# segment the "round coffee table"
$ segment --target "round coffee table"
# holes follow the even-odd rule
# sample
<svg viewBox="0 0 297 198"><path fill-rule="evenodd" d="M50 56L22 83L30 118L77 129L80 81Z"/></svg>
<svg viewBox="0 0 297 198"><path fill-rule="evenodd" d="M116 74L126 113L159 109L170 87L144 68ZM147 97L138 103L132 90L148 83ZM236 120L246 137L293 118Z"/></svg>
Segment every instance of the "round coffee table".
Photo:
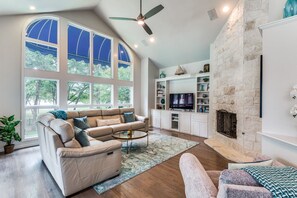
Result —
<svg viewBox="0 0 297 198"><path fill-rule="evenodd" d="M143 131L132 130L130 131L123 131L117 132L112 135L112 137L119 140L123 140L127 142L127 152L128 154L131 148L132 142L132 141L138 139L144 138L147 137L147 147L148 145L148 133ZM130 144L129 146L129 142L130 140Z"/></svg>

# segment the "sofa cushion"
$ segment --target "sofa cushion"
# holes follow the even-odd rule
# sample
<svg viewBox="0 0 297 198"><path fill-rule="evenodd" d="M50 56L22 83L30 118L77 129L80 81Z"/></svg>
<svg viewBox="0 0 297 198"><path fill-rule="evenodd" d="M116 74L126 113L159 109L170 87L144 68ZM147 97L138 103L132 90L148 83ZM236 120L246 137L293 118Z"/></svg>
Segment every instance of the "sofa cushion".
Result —
<svg viewBox="0 0 297 198"><path fill-rule="evenodd" d="M89 126L90 124L90 127L97 127L97 121L98 119L102 119L102 116L96 116L94 117L88 117L87 121L88 119L88 122Z"/></svg>
<svg viewBox="0 0 297 198"><path fill-rule="evenodd" d="M96 110L91 110L79 111L79 117L86 117L84 116L90 117L101 116L102 114L102 110L94 109Z"/></svg>
<svg viewBox="0 0 297 198"><path fill-rule="evenodd" d="M226 184L242 185L247 186L261 186L252 176L243 170L223 170L220 176L219 182L221 184L219 185Z"/></svg>
<svg viewBox="0 0 297 198"><path fill-rule="evenodd" d="M121 131L130 130L131 128L131 124L119 124L117 125L113 125L109 126L113 129L113 133Z"/></svg>
<svg viewBox="0 0 297 198"><path fill-rule="evenodd" d="M131 129L134 130L145 128L145 123L140 121L136 121L134 122L128 123L131 124Z"/></svg>
<svg viewBox="0 0 297 198"><path fill-rule="evenodd" d="M74 138L73 139L65 143L64 144L65 147L68 148L81 148L81 146L79 142Z"/></svg>
<svg viewBox="0 0 297 198"><path fill-rule="evenodd" d="M73 118L74 123L74 127L75 126L83 130L88 129L86 128L90 128L90 124L89 126L86 115L85 117L77 118Z"/></svg>
<svg viewBox="0 0 297 198"><path fill-rule="evenodd" d="M101 126L103 127L99 127L89 128L85 130L88 135L92 137L97 139L97 137L104 136L112 134L113 129L111 127L107 126Z"/></svg>
<svg viewBox="0 0 297 198"><path fill-rule="evenodd" d="M135 120L135 116L133 112L126 112L125 114L124 112L124 117L125 123L128 123L136 121Z"/></svg>
<svg viewBox="0 0 297 198"><path fill-rule="evenodd" d="M59 119L55 119L50 122L50 127L59 135L61 140L64 144L69 141L71 141L74 137L74 132L72 126L67 122L63 120Z"/></svg>
<svg viewBox="0 0 297 198"><path fill-rule="evenodd" d="M74 132L75 130L75 139L79 142L82 147L90 146L90 143L87 135L85 131L79 128L75 127Z"/></svg>
<svg viewBox="0 0 297 198"><path fill-rule="evenodd" d="M120 111L120 113L121 115L128 112L133 112L134 114L135 110L134 112L134 108L123 108L119 109Z"/></svg>
<svg viewBox="0 0 297 198"><path fill-rule="evenodd" d="M78 111L67 111L67 119L71 119L75 118L80 117Z"/></svg>
<svg viewBox="0 0 297 198"><path fill-rule="evenodd" d="M54 111L50 111L48 112L52 114L56 117L55 118L66 120L67 120L67 113L63 110L52 110Z"/></svg>
<svg viewBox="0 0 297 198"><path fill-rule="evenodd" d="M99 127L104 126L108 126L112 125L121 124L121 122L120 118L115 118L117 119L113 119L105 120L97 119L97 126Z"/></svg>
<svg viewBox="0 0 297 198"><path fill-rule="evenodd" d="M252 166L271 166L273 162L273 160L268 160L264 161L255 162L247 163L229 163L228 165L228 169L230 170L239 169Z"/></svg>
<svg viewBox="0 0 297 198"><path fill-rule="evenodd" d="M102 116L102 119L106 120L115 119L120 119L121 118L120 115L114 115L110 116Z"/></svg>
<svg viewBox="0 0 297 198"><path fill-rule="evenodd" d="M107 116L120 115L120 110L118 109L109 109L107 110L102 110L102 116Z"/></svg>

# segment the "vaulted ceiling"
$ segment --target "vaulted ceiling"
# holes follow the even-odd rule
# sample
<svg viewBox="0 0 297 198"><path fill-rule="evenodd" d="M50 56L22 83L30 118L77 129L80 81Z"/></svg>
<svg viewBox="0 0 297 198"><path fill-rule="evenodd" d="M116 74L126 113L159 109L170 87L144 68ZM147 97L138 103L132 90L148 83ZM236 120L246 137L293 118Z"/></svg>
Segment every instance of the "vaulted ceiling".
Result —
<svg viewBox="0 0 297 198"><path fill-rule="evenodd" d="M162 4L165 8L159 13L146 21L152 30L157 41L152 44L149 41L149 36L136 22L130 21L112 21L107 17L118 16L136 18L139 14L139 0L101 0L98 5L95 11L108 24L116 31L131 48L136 44L140 47L134 50L142 57L148 57L152 59L157 66L162 67L171 66L209 59L210 45L216 37L225 23L232 9L239 0L150 0L143 0L143 13L145 13L157 5ZM212 21L210 20L207 12L215 7L219 18ZM221 12L226 4L230 7L230 11L226 13ZM143 42L147 43L148 46L144 45Z"/></svg>
<svg viewBox="0 0 297 198"><path fill-rule="evenodd" d="M145 13L157 5L162 4L165 8L159 13L146 21L152 30L156 39L155 43L150 43L148 34L135 22L131 21L111 21L108 17L115 16L129 17L136 18L139 14L139 0L49 0L1 0L0 5L0 15L22 14L31 13L40 13L60 11L92 9L100 17L141 57L149 57L157 66L162 67L171 66L209 59L210 45L214 40L220 31L238 0L147 0L143 0L143 13ZM218 15L218 19L211 21L207 12L212 9L216 9ZM224 5L230 6L230 11L226 13L221 12ZM37 9L33 11L27 8L33 4ZM137 49L133 48L135 44L139 45Z"/></svg>

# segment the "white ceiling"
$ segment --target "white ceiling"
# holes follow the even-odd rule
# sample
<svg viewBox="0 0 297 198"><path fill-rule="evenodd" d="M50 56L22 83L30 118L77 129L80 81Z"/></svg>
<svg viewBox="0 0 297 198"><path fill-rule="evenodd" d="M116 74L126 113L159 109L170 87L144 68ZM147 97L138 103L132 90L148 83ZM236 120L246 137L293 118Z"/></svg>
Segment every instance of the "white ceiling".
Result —
<svg viewBox="0 0 297 198"><path fill-rule="evenodd" d="M0 0L0 15L24 14L31 13L40 13L71 10L75 10L94 9L96 14L102 18L119 35L132 49L134 44L138 44L139 48L133 50L141 57L149 57L157 66L162 67L171 66L209 59L209 52L210 45L216 37L230 14L231 10L225 15L222 11L223 6L228 5L232 9L239 0L143 0L143 13L145 13L157 5L161 4L166 8L159 13L146 21L152 30L157 41L153 44L148 41L149 37L145 31L136 22L126 21L111 21L107 17L115 16L119 16L136 18L139 14L139 0L46 0ZM218 11L219 19L210 22L207 11L214 8ZM29 5L34 5L37 9L34 11L29 10ZM143 39L147 42L148 46L142 44Z"/></svg>
<svg viewBox="0 0 297 198"><path fill-rule="evenodd" d="M0 0L0 15L24 14L35 13L55 12L57 11L76 10L89 9L94 7L97 6L100 1L101 0ZM31 6L35 6L37 10L33 11L32 11L28 8Z"/></svg>
<svg viewBox="0 0 297 198"><path fill-rule="evenodd" d="M142 57L150 57L158 67L164 67L204 60L209 59L210 45L214 40L225 23L231 11L226 14L222 12L223 5L227 5L233 8L238 0L143 0L143 13L145 13L157 5L162 4L165 8L159 13L146 21L152 30L156 38L156 42L147 46L142 45L142 40L148 40L149 36L136 22L130 21L112 21L107 17L116 16L129 17L136 18L139 14L139 0L101 0L95 10L98 15L118 33L127 44L133 48L134 44L138 44L139 48L134 50ZM210 22L207 11L214 8L217 10L219 19Z"/></svg>

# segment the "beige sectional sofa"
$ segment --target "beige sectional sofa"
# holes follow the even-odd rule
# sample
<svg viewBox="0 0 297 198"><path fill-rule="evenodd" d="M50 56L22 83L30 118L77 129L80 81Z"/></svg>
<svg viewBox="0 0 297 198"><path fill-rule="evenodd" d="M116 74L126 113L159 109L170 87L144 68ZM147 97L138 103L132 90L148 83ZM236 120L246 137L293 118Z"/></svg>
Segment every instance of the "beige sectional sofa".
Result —
<svg viewBox="0 0 297 198"><path fill-rule="evenodd" d="M75 111L68 111L67 114L68 120L67 120L73 127L73 118L75 118L87 116L87 119L89 124L91 128L85 130L89 136L94 138L98 140L104 141L112 139L112 134L116 132L128 130L132 129L133 130L141 130L147 132L148 132L149 127L148 118L143 116L135 115L135 122L125 123L123 114L129 112L134 112L134 108L124 108L120 109L98 110ZM116 119L120 119L120 124L109 125L105 126L97 126L97 120L112 120Z"/></svg>
<svg viewBox="0 0 297 198"><path fill-rule="evenodd" d="M124 123L123 116L124 112L134 112L134 109L127 109L98 110L76 111L67 111L67 120L56 119L54 115L49 112L38 117L37 128L42 158L45 164L61 190L64 196L70 195L95 184L120 174L121 162L121 142L116 140L112 140L112 133L123 130L134 129L148 131L148 119L140 116L135 116L136 121L131 123ZM86 130L91 145L86 147L81 147L80 143L75 138L75 134L73 126L73 118L83 117L87 116L88 123L92 127ZM102 126L97 127L97 120L115 119L121 118L121 124Z"/></svg>

